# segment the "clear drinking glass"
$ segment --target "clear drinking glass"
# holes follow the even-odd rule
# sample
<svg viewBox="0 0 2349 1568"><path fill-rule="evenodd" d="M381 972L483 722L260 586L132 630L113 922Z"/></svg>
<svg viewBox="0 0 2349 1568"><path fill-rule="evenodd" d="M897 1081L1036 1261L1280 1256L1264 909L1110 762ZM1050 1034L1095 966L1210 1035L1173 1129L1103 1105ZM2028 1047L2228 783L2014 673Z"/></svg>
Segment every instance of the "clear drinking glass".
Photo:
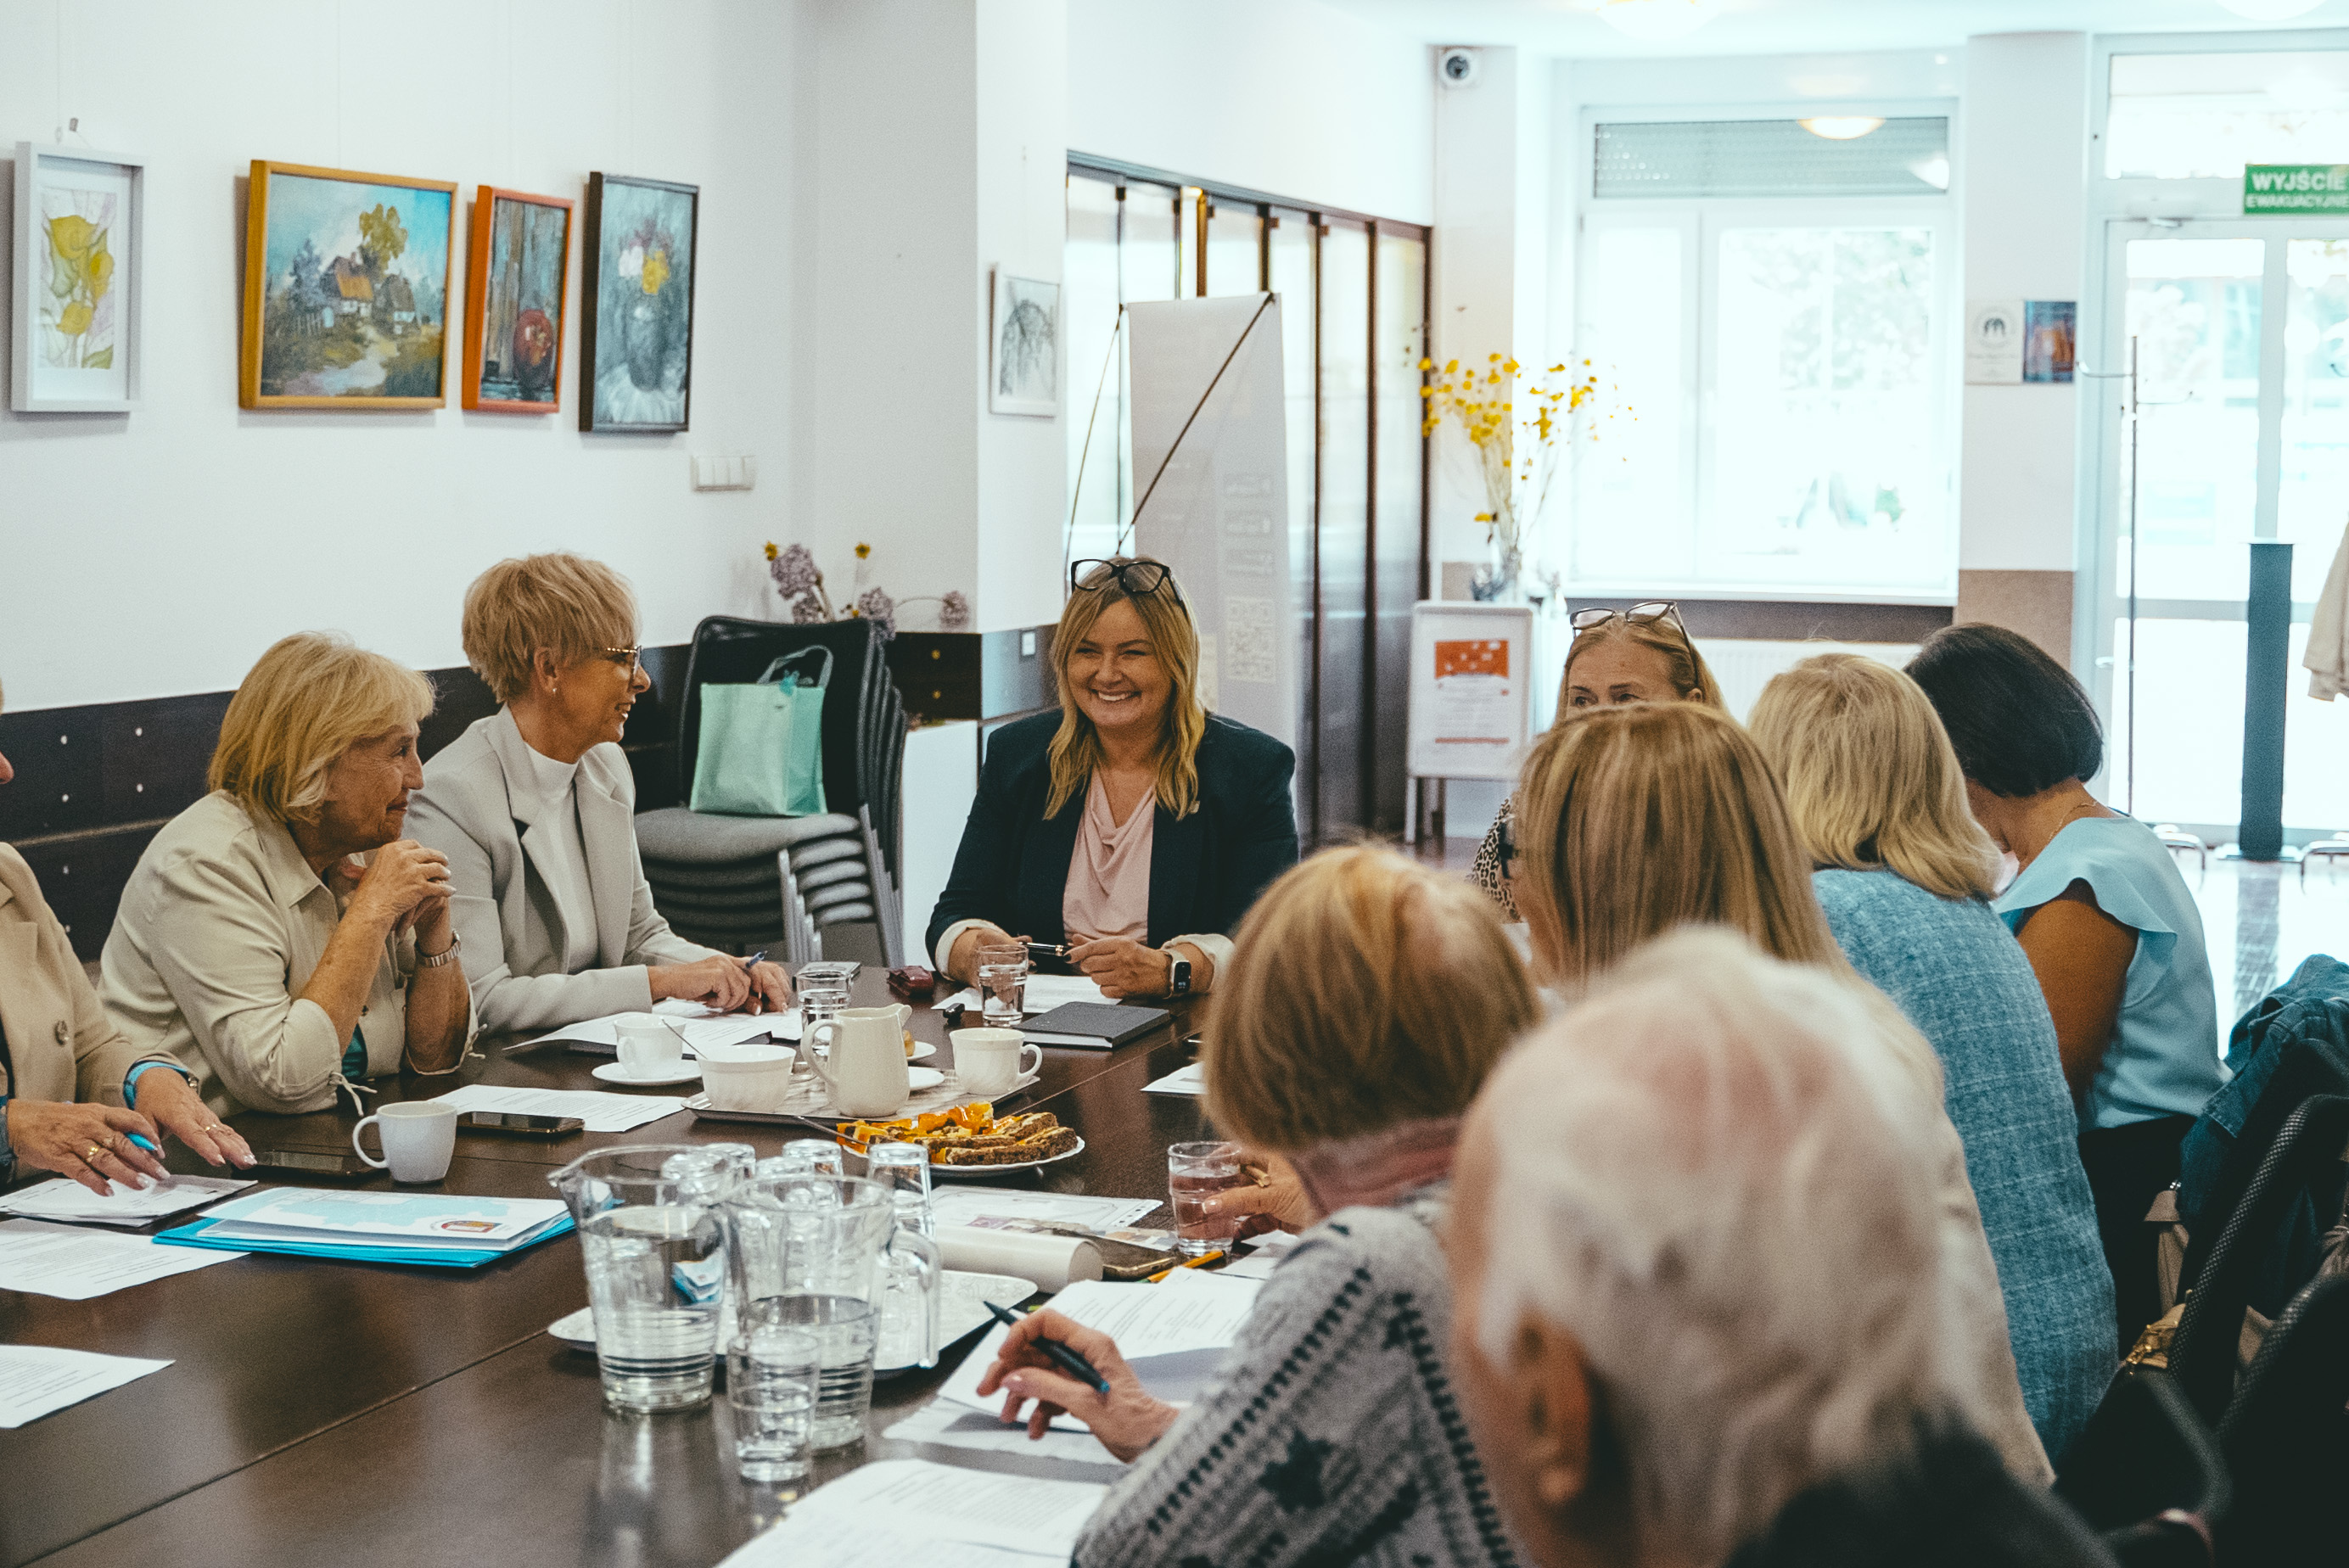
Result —
<svg viewBox="0 0 2349 1568"><path fill-rule="evenodd" d="M978 988L981 994L984 1021L990 1026L1016 1026L1023 1017L1025 982L1030 968L1025 946L1019 944L980 945L978 954Z"/></svg>
<svg viewBox="0 0 2349 1568"><path fill-rule="evenodd" d="M1245 1184L1238 1145L1226 1141L1176 1143L1168 1149L1170 1201L1174 1215L1178 1250L1190 1256L1201 1256L1228 1247L1237 1233L1240 1217L1231 1213L1207 1215L1202 1211L1205 1201L1217 1192Z"/></svg>
<svg viewBox="0 0 2349 1568"><path fill-rule="evenodd" d="M745 1480L763 1482L795 1480L807 1474L820 1378L821 1347L817 1336L802 1330L759 1325L737 1336L728 1346L728 1400L732 1411L734 1452L738 1470Z"/></svg>
<svg viewBox="0 0 2349 1568"><path fill-rule="evenodd" d="M778 1155L758 1161L755 1173L759 1176L798 1175L841 1177L846 1175L843 1151L838 1144L815 1139L802 1139L784 1144Z"/></svg>
<svg viewBox="0 0 2349 1568"><path fill-rule="evenodd" d="M922 1145L908 1143L874 1143L869 1148L866 1177L889 1188L895 1194L897 1223L925 1235L934 1235L930 1198L930 1165L928 1150Z"/></svg>
<svg viewBox="0 0 2349 1568"><path fill-rule="evenodd" d="M819 1024L837 1017L840 1012L850 1005L851 992L847 981L826 975L810 979L803 973L797 988L802 1020L802 1040Z"/></svg>

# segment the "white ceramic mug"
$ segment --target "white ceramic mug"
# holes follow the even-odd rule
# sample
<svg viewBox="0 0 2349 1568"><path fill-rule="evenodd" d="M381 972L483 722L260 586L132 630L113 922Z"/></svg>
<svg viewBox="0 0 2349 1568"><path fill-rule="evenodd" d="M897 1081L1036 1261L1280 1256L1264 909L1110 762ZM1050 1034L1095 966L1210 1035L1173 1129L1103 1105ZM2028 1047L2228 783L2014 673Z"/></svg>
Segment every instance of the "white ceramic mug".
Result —
<svg viewBox="0 0 2349 1568"><path fill-rule="evenodd" d="M788 1046L746 1044L726 1047L710 1047L698 1052L704 1090L711 1109L745 1111L781 1112L790 1099L795 1054Z"/></svg>
<svg viewBox="0 0 2349 1568"><path fill-rule="evenodd" d="M952 1035L955 1067L964 1089L986 1098L1007 1093L1023 1078L1040 1068L1041 1050L1014 1029L981 1027L958 1030Z"/></svg>
<svg viewBox="0 0 2349 1568"><path fill-rule="evenodd" d="M680 1069L684 1041L678 1032L656 1017L648 1020L626 1019L616 1024L617 1058L624 1073L634 1078L650 1078L674 1076Z"/></svg>
<svg viewBox="0 0 2349 1568"><path fill-rule="evenodd" d="M404 1183L431 1183L445 1178L452 1157L459 1113L457 1108L436 1101L390 1103L359 1121L351 1137L357 1157L378 1169L388 1168L393 1181ZM382 1160L369 1155L360 1141L368 1125L378 1125L384 1151Z"/></svg>

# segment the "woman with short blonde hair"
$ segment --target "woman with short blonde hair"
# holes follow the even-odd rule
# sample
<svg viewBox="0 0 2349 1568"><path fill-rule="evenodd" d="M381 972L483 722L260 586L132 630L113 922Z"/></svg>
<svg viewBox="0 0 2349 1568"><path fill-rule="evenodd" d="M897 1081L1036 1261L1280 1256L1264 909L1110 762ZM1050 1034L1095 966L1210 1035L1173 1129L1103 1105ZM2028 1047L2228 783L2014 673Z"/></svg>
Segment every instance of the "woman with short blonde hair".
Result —
<svg viewBox="0 0 2349 1568"><path fill-rule="evenodd" d="M1793 825L1817 869L1811 882L1838 945L1857 970L1894 1001L1932 1046L1945 1073L1947 1113L1958 1130L2006 1304L2008 1329L2025 1405L2047 1452L2061 1454L2091 1416L2117 1362L2113 1278L2105 1260L2053 1021L2027 957L1988 903L1996 852L1968 810L1958 758L1926 694L1902 671L1855 654L1826 654L1805 660L1769 682L1752 710L1752 737L1783 779Z"/></svg>
<svg viewBox="0 0 2349 1568"><path fill-rule="evenodd" d="M404 836L409 793L420 781L417 733L434 699L425 678L336 634L304 632L267 649L232 699L207 777L212 791L166 825L143 853L126 887L101 958L103 1001L140 1055L165 1055L201 1073L198 1086L215 1109L298 1112L326 1109L351 1081L405 1068L427 1075L454 1073L474 1026L450 913L446 859Z"/></svg>
<svg viewBox="0 0 2349 1568"><path fill-rule="evenodd" d="M1460 1121L1487 1075L1537 1014L1525 973L1488 903L1471 887L1381 848L1325 850L1275 882L1244 921L1202 1049L1208 1111L1217 1127L1294 1169L1303 1234L1262 1285L1249 1319L1197 1402L1180 1411L1145 1393L1112 1338L1045 1309L1012 1329L979 1388L1005 1394L1008 1420L1027 1413L1033 1436L1057 1410L1075 1413L1114 1454L1134 1461L1090 1522L1075 1555L1092 1568L1196 1561L1515 1564L1517 1547L1488 1501L1484 1462L1457 1419L1441 1351L1450 1322L1450 1280L1439 1237ZM1082 1353L1111 1385L1106 1396L1060 1373L1034 1346L1048 1336Z"/></svg>
<svg viewBox="0 0 2349 1568"><path fill-rule="evenodd" d="M1884 1021L1885 1047L1935 1105L1941 1099L1941 1072L1930 1046L1881 994L1859 977L1837 947L1811 887L1810 870L1769 765L1751 737L1729 717L1691 702L1606 707L1568 718L1537 741L1521 775L1515 891L1530 934L1536 971L1574 1000L1648 943L1682 926L1728 926L1775 958L1815 966L1845 984ZM1968 1178L1965 1147L1944 1115L1935 1131L1952 1286L1950 1321L1965 1346L1958 1364L2003 1419L1992 1434L2016 1474L2044 1482L2052 1473L2021 1396L1993 1262Z"/></svg>
<svg viewBox="0 0 2349 1568"><path fill-rule="evenodd" d="M636 698L650 686L636 641L636 603L626 582L606 565L572 553L547 553L498 562L474 580L464 598L460 635L470 664L502 706L433 757L416 800L416 836L448 857L457 930L475 954L471 990L485 1028L536 1031L680 998L727 1010L787 1008L792 994L781 965L746 962L680 938L654 906L635 834L635 778L619 743Z"/></svg>
<svg viewBox="0 0 2349 1568"><path fill-rule="evenodd" d="M1262 886L1297 861L1298 842L1291 788L1295 755L1278 739L1205 709L1198 686L1199 636L1172 570L1147 557L1076 562L1051 650L1061 708L1007 725L990 738L974 804L946 887L934 908L926 941L938 972L966 982L974 980L978 949L1032 941L1064 949L1065 961L1112 997L1205 994L1231 958L1231 934Z"/></svg>

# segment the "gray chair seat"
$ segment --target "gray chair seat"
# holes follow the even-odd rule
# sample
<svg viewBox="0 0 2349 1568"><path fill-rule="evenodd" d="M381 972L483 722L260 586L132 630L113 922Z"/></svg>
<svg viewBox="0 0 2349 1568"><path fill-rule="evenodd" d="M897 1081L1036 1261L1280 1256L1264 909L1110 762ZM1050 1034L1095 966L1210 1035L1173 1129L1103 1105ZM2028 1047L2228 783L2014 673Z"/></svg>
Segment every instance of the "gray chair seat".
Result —
<svg viewBox="0 0 2349 1568"><path fill-rule="evenodd" d="M677 865L719 865L761 858L773 875L773 858L778 851L812 841L846 836L854 853L862 827L856 817L833 812L796 818L738 817L700 813L675 807L640 813L634 820L640 851L645 859Z"/></svg>

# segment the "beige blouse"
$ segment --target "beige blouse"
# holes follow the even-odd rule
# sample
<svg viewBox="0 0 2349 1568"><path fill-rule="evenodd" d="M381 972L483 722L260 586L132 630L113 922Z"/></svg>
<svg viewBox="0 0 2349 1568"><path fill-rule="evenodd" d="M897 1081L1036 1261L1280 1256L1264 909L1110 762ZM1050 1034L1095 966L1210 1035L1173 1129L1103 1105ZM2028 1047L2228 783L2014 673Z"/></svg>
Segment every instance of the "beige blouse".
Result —
<svg viewBox="0 0 2349 1568"><path fill-rule="evenodd" d="M1155 810L1154 798L1145 794L1123 824L1116 823L1102 776L1096 771L1091 781L1063 893L1063 926L1071 941L1104 937L1123 937L1140 942L1146 939Z"/></svg>

